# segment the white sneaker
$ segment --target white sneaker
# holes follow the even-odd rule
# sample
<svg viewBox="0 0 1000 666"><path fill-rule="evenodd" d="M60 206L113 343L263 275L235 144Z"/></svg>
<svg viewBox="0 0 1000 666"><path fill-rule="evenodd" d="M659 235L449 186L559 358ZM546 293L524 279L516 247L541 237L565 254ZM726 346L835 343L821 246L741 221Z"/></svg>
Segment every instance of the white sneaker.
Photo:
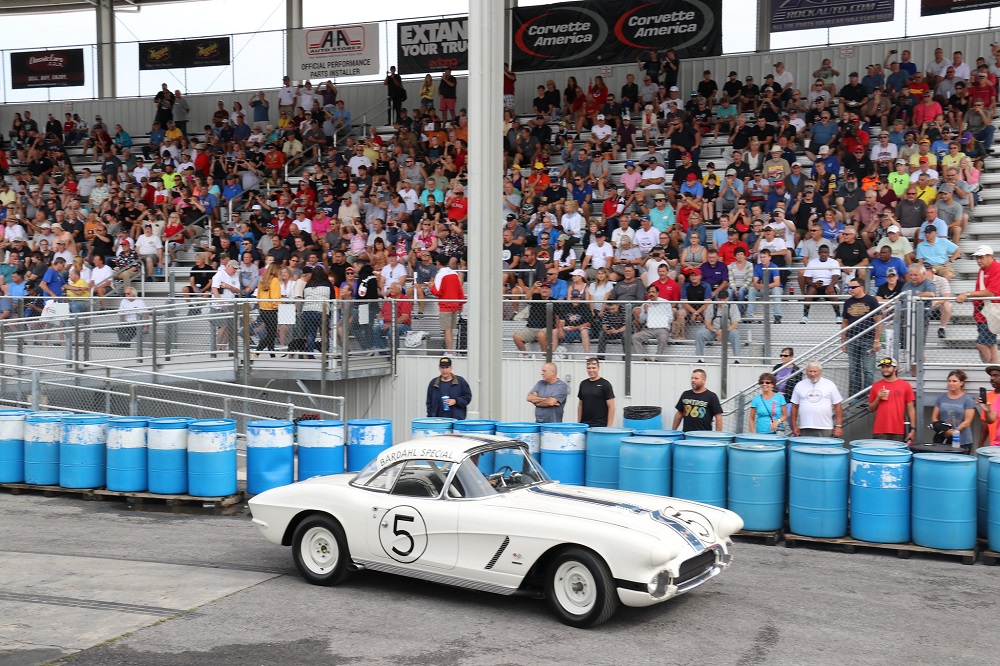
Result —
<svg viewBox="0 0 1000 666"><path fill-rule="evenodd" d="M836 317L836 320L835 320L837 324L841 324L843 322L843 318L841 317Z"/></svg>
<svg viewBox="0 0 1000 666"><path fill-rule="evenodd" d="M564 357L566 356L568 352L565 346L563 345L559 345L555 348L554 353Z"/></svg>
<svg viewBox="0 0 1000 666"><path fill-rule="evenodd" d="M804 324L808 324L809 323L809 319L807 316L803 316L800 321L800 323Z"/></svg>

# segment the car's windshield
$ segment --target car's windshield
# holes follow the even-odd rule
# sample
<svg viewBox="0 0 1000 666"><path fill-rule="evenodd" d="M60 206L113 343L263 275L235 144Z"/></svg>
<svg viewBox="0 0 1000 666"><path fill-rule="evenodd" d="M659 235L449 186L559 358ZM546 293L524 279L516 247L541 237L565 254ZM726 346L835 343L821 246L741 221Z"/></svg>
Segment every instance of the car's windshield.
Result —
<svg viewBox="0 0 1000 666"><path fill-rule="evenodd" d="M550 480L534 459L521 448L510 448L474 455L461 466L460 473L468 466L479 474L489 486L497 492L507 492L516 488L525 487Z"/></svg>

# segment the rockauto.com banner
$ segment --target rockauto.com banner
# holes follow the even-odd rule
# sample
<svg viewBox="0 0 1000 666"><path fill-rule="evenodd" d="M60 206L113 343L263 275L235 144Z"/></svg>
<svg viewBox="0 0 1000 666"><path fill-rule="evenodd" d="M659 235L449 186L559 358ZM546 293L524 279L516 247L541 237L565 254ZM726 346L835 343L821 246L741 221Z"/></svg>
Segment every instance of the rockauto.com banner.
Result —
<svg viewBox="0 0 1000 666"><path fill-rule="evenodd" d="M151 42L143 42L139 44L139 70L147 70L223 66L231 64L230 37L220 37Z"/></svg>
<svg viewBox="0 0 1000 666"><path fill-rule="evenodd" d="M24 89L48 87L70 87L85 85L84 60L84 49L67 49L65 50L31 51L10 54L10 64L13 89Z"/></svg>
<svg viewBox="0 0 1000 666"><path fill-rule="evenodd" d="M292 66L293 78L298 80L315 79L333 79L337 77L380 74L379 45L380 28L378 23L360 24L294 30L294 47L289 55Z"/></svg>
<svg viewBox="0 0 1000 666"><path fill-rule="evenodd" d="M673 48L681 58L721 55L722 38L721 23L722 0L674 0L650 2L646 0L592 1L564 3L528 8L517 8L512 11L513 22L512 69L522 71L634 62L637 56L654 49L661 52Z"/></svg>
<svg viewBox="0 0 1000 666"><path fill-rule="evenodd" d="M978 9L990 8L1000 6L1000 1L996 0L921 0L921 16L927 16Z"/></svg>
<svg viewBox="0 0 1000 666"><path fill-rule="evenodd" d="M771 0L771 32L777 32L821 28L827 28L858 24L891 21L894 16L894 0Z"/></svg>
<svg viewBox="0 0 1000 666"><path fill-rule="evenodd" d="M436 21L419 21L399 23L397 27L397 66L400 74L417 74L444 70L447 66L455 70L468 70L467 18L453 18Z"/></svg>

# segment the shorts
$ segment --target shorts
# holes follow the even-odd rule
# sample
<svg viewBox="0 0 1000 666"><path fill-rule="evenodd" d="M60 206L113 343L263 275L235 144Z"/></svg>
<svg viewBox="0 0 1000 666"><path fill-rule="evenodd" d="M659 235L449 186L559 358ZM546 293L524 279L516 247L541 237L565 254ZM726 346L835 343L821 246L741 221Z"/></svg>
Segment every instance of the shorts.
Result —
<svg viewBox="0 0 1000 666"><path fill-rule="evenodd" d="M503 94L503 109L515 109L515 96L512 94Z"/></svg>
<svg viewBox="0 0 1000 666"><path fill-rule="evenodd" d="M522 338L525 343L537 342L540 332L541 334L545 329L524 328L516 333Z"/></svg>
<svg viewBox="0 0 1000 666"><path fill-rule="evenodd" d="M457 327L459 311L439 311L439 320L442 330L452 330Z"/></svg>
<svg viewBox="0 0 1000 666"><path fill-rule="evenodd" d="M581 334L581 330L574 330L572 331L565 331L565 335L561 341L565 342L573 343L582 341Z"/></svg>
<svg viewBox="0 0 1000 666"><path fill-rule="evenodd" d="M454 112L456 108L456 99L452 98L445 98L441 97L440 100L440 107L439 107L442 112L448 110Z"/></svg>
<svg viewBox="0 0 1000 666"><path fill-rule="evenodd" d="M978 344L988 346L997 346L997 335L990 331L987 322L976 322L978 334L976 342Z"/></svg>

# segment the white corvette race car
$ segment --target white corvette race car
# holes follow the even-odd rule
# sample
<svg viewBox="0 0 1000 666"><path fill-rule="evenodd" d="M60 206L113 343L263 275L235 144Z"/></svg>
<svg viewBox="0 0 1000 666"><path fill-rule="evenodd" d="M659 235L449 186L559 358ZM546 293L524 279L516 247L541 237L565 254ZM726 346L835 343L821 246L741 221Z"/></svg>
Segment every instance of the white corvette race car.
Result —
<svg viewBox="0 0 1000 666"><path fill-rule="evenodd" d="M638 493L560 485L550 480L522 443L497 435L440 435L389 447L359 473L320 477L263 492L248 501L254 520L269 541L292 547L295 564L306 581L323 586L341 582L353 571L371 569L500 594L543 594L560 621L573 626L590 627L610 619L620 602L631 607L657 604L706 583L730 563L729 537L743 526L734 512L693 502ZM497 472L488 475L479 468L493 454Z"/></svg>

